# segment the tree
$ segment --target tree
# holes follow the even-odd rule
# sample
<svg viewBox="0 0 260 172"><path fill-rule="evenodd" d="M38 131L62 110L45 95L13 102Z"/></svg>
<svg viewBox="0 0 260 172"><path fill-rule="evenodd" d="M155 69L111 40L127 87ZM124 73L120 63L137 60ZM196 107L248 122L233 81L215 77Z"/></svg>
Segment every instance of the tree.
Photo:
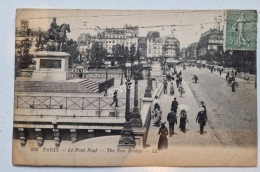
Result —
<svg viewBox="0 0 260 172"><path fill-rule="evenodd" d="M93 66L100 68L104 63L103 63L106 58L107 54L106 48L105 50L102 45L99 45L99 43L95 42L92 47L90 55L90 65Z"/></svg>
<svg viewBox="0 0 260 172"><path fill-rule="evenodd" d="M80 62L78 58L79 54L79 52L77 48L78 46L77 41L75 41L72 39L71 39L65 44L63 49L64 51L69 53L71 55L69 59L69 66L71 67L72 65Z"/></svg>
<svg viewBox="0 0 260 172"><path fill-rule="evenodd" d="M130 51L129 56L132 62L134 60L136 48L135 47L133 43L130 48Z"/></svg>
<svg viewBox="0 0 260 172"><path fill-rule="evenodd" d="M19 70L22 69L28 68L30 64L33 64L33 55L30 54L29 51L32 45L31 41L27 38L23 40L22 40L20 44L16 45L16 47L18 50L16 53L16 72L17 74Z"/></svg>

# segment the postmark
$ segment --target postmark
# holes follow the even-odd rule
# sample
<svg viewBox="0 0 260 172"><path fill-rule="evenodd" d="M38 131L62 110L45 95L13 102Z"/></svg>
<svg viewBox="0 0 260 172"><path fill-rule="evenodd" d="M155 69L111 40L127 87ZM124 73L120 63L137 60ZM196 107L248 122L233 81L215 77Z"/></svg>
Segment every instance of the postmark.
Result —
<svg viewBox="0 0 260 172"><path fill-rule="evenodd" d="M225 41L224 39L225 44L224 48L227 50L256 50L257 38L257 11L251 10L228 10L226 13L226 22L225 37Z"/></svg>

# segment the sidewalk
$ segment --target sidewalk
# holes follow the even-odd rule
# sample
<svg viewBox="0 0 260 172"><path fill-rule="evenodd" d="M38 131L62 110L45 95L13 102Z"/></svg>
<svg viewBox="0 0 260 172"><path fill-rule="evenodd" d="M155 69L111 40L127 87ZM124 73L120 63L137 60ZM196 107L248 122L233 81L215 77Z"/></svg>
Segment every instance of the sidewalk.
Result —
<svg viewBox="0 0 260 172"><path fill-rule="evenodd" d="M238 77L235 78L235 79L238 84L241 84L251 90L255 90L256 92L255 85L255 81L248 81ZM222 74L220 75L219 71L215 71L214 73L214 71L211 73L211 71L209 69L205 68L200 68L203 70L221 78L225 80L226 80L226 74L228 73L222 72Z"/></svg>
<svg viewBox="0 0 260 172"><path fill-rule="evenodd" d="M181 98L176 85L176 81L174 79L174 85L175 93L172 97L169 93L170 89L170 82L168 82L168 94L161 93L160 102L162 110L162 118L161 122L166 122L166 126L169 130L169 125L167 120L167 116L170 111L172 102L175 96L179 104L186 104L189 108L188 112L187 112L189 123L186 124L186 128L187 130L185 134L179 130L180 110L177 111L177 118L178 120L177 125L174 126L174 132L175 134L171 137L168 136L168 143L169 147L177 145L187 145L191 146L198 145L202 146L203 145L208 145L212 144L216 145L220 144L212 131L207 124L205 127L205 134L200 136L199 129L199 125L196 121L197 114L200 107L199 106L188 84L183 79L182 85L185 91ZM153 126L153 121L151 121L149 132L147 140L147 144L151 146L157 146L159 137L158 132L160 128Z"/></svg>

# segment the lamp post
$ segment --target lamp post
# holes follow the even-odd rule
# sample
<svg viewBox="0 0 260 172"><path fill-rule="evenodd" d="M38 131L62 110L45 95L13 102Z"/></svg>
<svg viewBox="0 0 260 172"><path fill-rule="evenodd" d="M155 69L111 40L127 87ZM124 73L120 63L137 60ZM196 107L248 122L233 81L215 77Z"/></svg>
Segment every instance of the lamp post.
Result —
<svg viewBox="0 0 260 172"><path fill-rule="evenodd" d="M135 61L134 64L134 69L133 67L134 73L135 86L134 99L134 106L130 121L132 126L135 127L142 127L142 121L141 119L139 110L138 105L138 80L140 77L140 65L139 61Z"/></svg>
<svg viewBox="0 0 260 172"><path fill-rule="evenodd" d="M147 79L147 87L145 91L144 97L152 97L151 90L152 90L151 85L150 70L151 66L150 61L149 59L147 62L147 68L148 72Z"/></svg>
<svg viewBox="0 0 260 172"><path fill-rule="evenodd" d="M123 80L124 70L122 65L122 67L121 80L120 86L121 85L123 85Z"/></svg>
<svg viewBox="0 0 260 172"><path fill-rule="evenodd" d="M130 61L126 61L128 62L125 65L125 69L126 87L126 101L125 118L126 120L124 124L123 128L121 132L121 136L119 140L118 146L121 147L127 147L127 148L131 147L135 147L136 144L134 134L132 128L132 126L130 120L131 116L130 109L130 96L131 80L133 74L132 71L132 65Z"/></svg>
<svg viewBox="0 0 260 172"><path fill-rule="evenodd" d="M105 89L104 96L107 96L107 89L108 85L107 87L108 73L108 66L109 62L106 61L105 64L106 80L105 85Z"/></svg>

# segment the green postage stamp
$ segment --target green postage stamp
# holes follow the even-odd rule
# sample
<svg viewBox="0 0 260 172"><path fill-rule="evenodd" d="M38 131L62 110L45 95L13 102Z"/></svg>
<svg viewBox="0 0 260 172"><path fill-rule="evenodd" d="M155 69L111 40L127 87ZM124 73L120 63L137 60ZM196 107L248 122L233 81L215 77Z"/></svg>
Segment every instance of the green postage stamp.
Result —
<svg viewBox="0 0 260 172"><path fill-rule="evenodd" d="M253 10L228 10L226 13L226 23L225 44L225 49L230 50L256 50L257 38L257 11Z"/></svg>

